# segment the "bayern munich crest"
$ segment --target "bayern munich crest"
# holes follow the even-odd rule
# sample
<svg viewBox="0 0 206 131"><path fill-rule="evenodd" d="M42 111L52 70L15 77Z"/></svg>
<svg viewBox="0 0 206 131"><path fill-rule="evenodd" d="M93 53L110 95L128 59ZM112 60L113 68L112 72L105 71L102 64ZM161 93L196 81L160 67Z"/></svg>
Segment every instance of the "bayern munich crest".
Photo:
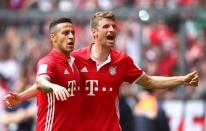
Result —
<svg viewBox="0 0 206 131"><path fill-rule="evenodd" d="M110 67L109 68L109 72L111 75L115 75L116 73L116 67L112 66Z"/></svg>

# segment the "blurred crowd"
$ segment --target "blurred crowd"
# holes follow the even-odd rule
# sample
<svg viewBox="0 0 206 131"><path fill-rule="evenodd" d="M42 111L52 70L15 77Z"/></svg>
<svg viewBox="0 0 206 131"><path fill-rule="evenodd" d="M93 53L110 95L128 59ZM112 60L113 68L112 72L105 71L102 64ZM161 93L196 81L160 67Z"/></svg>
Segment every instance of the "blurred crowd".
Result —
<svg viewBox="0 0 206 131"><path fill-rule="evenodd" d="M206 2L203 0L9 0L5 0L0 3L1 8L8 8L12 10L27 9L38 9L44 11L50 11L56 9L63 11L76 10L84 9L87 10L94 10L96 9L109 10L117 8L126 7L132 7L151 8L151 7L160 8L165 7L173 9L181 6L182 7L194 7L205 6Z"/></svg>
<svg viewBox="0 0 206 131"><path fill-rule="evenodd" d="M117 25L118 32L116 40L116 48L126 53L132 57L137 65L141 67L146 72L151 75L162 75L164 76L179 75L185 74L194 70L198 71L200 81L198 88L187 88L181 87L173 89L165 90L152 91L153 95L149 99L155 103L156 98L163 100L170 99L197 99L206 100L206 52L206 19L186 14L187 17L182 18L182 15L161 16L143 23L137 16L129 15L126 19L117 21ZM27 22L17 21L5 23L5 20L0 20L1 25L5 25L0 28L0 114L0 131L12 130L25 131L32 130L36 114L36 105L35 99L29 100L16 107L13 109L7 109L2 101L4 95L9 92L20 92L26 89L35 82L35 69L37 60L47 53L51 47L48 37L48 27L50 20L39 22L25 21ZM26 0L9 0L0 2L0 8L3 9L13 10L36 9L44 11L49 11L56 9L63 11L78 10L82 9L91 10L98 9L109 10L126 6L129 7L142 7L147 8L156 7L154 8L164 7L174 9L180 7L197 7L204 6L206 3L204 0ZM122 102L129 106L130 109L137 114L145 107L141 105L141 100L147 96L142 88L134 84L135 88L132 87L130 91L123 89L122 98ZM87 46L92 40L90 31L90 27L88 22L75 25L76 33L76 49ZM128 102L127 102L131 97L134 98ZM123 106L122 111L127 108ZM128 86L126 83L123 87ZM157 105L157 103L152 105ZM154 109L153 111L158 111Z"/></svg>

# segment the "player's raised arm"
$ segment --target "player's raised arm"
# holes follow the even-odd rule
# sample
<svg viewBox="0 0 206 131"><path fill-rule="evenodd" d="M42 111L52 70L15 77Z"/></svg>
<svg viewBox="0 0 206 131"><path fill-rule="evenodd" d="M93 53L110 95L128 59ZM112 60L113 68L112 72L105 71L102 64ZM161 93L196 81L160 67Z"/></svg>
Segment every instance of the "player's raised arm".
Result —
<svg viewBox="0 0 206 131"><path fill-rule="evenodd" d="M184 76L174 76L170 77L158 76L150 76L146 74L139 79L136 83L145 87L145 88L160 89L164 89L178 86L179 85L183 85L187 87L194 87L198 86L198 75L196 71L193 72L188 74Z"/></svg>

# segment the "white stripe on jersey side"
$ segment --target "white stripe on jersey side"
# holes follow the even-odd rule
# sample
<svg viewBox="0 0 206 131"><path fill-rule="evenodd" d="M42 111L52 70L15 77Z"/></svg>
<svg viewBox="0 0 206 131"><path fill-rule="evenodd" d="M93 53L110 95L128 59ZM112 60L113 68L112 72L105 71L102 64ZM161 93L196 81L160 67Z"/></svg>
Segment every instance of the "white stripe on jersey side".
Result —
<svg viewBox="0 0 206 131"><path fill-rule="evenodd" d="M53 122L53 118L52 114L54 114L54 97L53 93L49 93L47 94L48 102L48 106L47 113L46 122L45 131L50 131L51 130L51 126Z"/></svg>
<svg viewBox="0 0 206 131"><path fill-rule="evenodd" d="M116 101L115 105L116 109L116 114L119 120L120 120L119 106L119 97L117 95L116 99L115 103ZM119 122L119 127L121 131L122 131L120 123Z"/></svg>
<svg viewBox="0 0 206 131"><path fill-rule="evenodd" d="M48 100L47 113L46 120L45 131L48 131L48 128L49 124L48 126L50 117L51 107L50 109L51 105L50 94L49 92L47 95Z"/></svg>
<svg viewBox="0 0 206 131"><path fill-rule="evenodd" d="M50 101L51 103L49 95L51 93L48 93L47 96L48 102L47 109L47 113L45 127L45 131L47 131L48 126L48 122L50 110Z"/></svg>
<svg viewBox="0 0 206 131"><path fill-rule="evenodd" d="M49 131L52 131L53 119L54 119L55 105L55 97L54 93L51 94L52 100L52 112L51 119L51 123Z"/></svg>

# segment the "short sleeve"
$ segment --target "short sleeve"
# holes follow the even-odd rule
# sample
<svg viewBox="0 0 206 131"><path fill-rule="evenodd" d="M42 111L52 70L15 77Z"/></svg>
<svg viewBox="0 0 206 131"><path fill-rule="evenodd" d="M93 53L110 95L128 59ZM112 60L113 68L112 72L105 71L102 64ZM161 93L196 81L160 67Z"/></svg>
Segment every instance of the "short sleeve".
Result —
<svg viewBox="0 0 206 131"><path fill-rule="evenodd" d="M139 67L135 65L131 57L128 56L125 61L124 63L125 65L124 80L125 81L131 83L132 83L143 75L144 72Z"/></svg>
<svg viewBox="0 0 206 131"><path fill-rule="evenodd" d="M50 76L48 77L52 78L52 69L54 65L55 64L52 64L50 60L44 58L40 60L37 65L36 70L36 76L45 75Z"/></svg>

